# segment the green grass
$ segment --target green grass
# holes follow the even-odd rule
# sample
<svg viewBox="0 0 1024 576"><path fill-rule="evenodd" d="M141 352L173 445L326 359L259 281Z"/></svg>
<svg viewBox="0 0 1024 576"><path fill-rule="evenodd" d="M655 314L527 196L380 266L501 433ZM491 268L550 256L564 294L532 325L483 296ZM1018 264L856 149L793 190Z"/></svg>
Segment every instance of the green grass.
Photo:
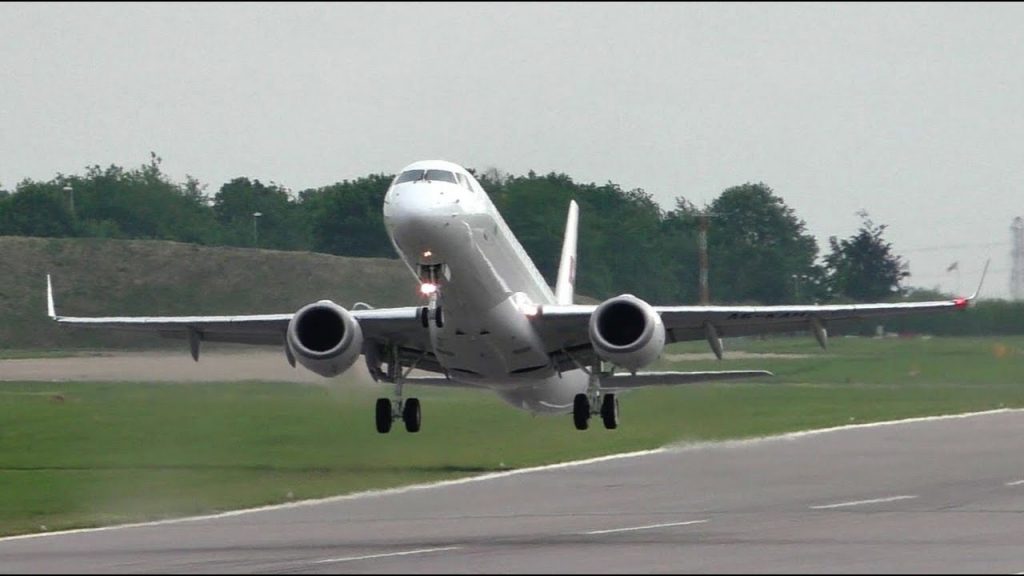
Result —
<svg viewBox="0 0 1024 576"><path fill-rule="evenodd" d="M984 338L832 338L827 351L820 350L813 338L735 339L726 342L725 360L661 362L659 368L685 370L762 368L775 372L777 381L790 383L911 385L916 383L961 385L996 384L1024 384L1024 336ZM730 351L753 353L802 354L806 358L730 358ZM708 351L707 345L699 341L670 346L667 354Z"/></svg>
<svg viewBox="0 0 1024 576"><path fill-rule="evenodd" d="M373 423L373 399L388 389L370 390L338 380L332 388L261 382L180 384L98 383L4 383L0 388L0 535L98 525L201 513L408 484L660 446L674 442L746 437L869 421L1024 406L1024 338L992 339L834 340L828 352L816 351L812 340L729 341L729 350L807 353L807 358L682 361L660 367L684 370L766 368L778 374L773 379L635 391L622 398L623 427L607 432L597 422L587 433L574 430L568 417L535 417L511 408L487 392L430 389L415 391L424 403L424 429L417 435L406 434L400 425L389 435L376 434ZM670 352L705 351L704 346L675 345Z"/></svg>

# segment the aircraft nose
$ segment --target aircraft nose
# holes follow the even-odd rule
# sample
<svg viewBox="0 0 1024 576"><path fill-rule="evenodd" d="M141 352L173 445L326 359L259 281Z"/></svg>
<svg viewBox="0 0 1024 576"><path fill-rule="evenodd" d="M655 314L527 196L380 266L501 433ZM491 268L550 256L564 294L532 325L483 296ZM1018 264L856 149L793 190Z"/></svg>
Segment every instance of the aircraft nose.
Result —
<svg viewBox="0 0 1024 576"><path fill-rule="evenodd" d="M390 192L385 212L386 222L399 240L429 239L435 235L438 229L446 225L459 212L457 194L440 184L414 183L397 184Z"/></svg>
<svg viewBox="0 0 1024 576"><path fill-rule="evenodd" d="M400 184L392 190L388 205L389 210L387 216L396 224L400 226L409 225L423 225L425 220L431 220L444 210L445 203L442 195L429 184Z"/></svg>

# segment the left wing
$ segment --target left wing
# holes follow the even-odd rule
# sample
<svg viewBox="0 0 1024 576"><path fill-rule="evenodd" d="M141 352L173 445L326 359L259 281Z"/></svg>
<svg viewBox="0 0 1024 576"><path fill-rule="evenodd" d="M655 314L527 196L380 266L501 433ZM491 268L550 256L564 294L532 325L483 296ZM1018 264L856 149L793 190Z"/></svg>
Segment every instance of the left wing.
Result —
<svg viewBox="0 0 1024 576"><path fill-rule="evenodd" d="M665 327L667 342L674 342L707 339L712 349L718 357L722 356L721 338L729 337L808 330L814 334L821 346L825 347L828 326L833 323L863 319L960 310L968 307L976 295L971 297L939 301L886 304L756 306L653 306L654 311L659 314ZM588 322L597 305L582 305L560 306L546 305L541 308L537 322L551 353L559 366L572 367L576 362L593 361L593 355L588 334Z"/></svg>
<svg viewBox="0 0 1024 576"><path fill-rule="evenodd" d="M971 296L939 301L837 305L727 306L651 306L664 325L666 342L674 342L706 339L719 360L723 354L721 338L729 337L808 330L815 336L822 348L826 347L828 326L833 323L866 319L962 310L967 309L980 293L989 265L987 260L977 288ZM597 305L545 305L540 310L536 321L555 363L560 369L591 363L597 359L589 340L588 323Z"/></svg>

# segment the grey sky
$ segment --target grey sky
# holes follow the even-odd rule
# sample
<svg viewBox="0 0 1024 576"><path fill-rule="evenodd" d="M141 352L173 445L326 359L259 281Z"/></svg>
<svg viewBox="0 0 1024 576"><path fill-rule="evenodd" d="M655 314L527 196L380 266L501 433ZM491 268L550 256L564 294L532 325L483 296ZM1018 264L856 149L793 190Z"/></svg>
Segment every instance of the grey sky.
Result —
<svg viewBox="0 0 1024 576"><path fill-rule="evenodd" d="M392 172L417 159L442 158L480 169L494 166L511 173L561 171L582 182L615 182L626 188L644 188L668 209L678 195L703 205L731 184L764 181L805 221L825 253L828 235L850 236L861 223L855 212L866 208L875 222L888 225L886 237L911 264L911 285L957 289L957 274L944 269L959 260L962 292L972 291L986 256L994 259L984 295L1008 296L1010 221L1024 210L1024 6L1017 4L404 4L179 4L105 5L0 3L0 184L11 189L23 178L48 180L58 172L81 173L87 164L139 166L156 150L171 177L195 176L213 191L236 175L277 182L297 191L371 173Z"/></svg>

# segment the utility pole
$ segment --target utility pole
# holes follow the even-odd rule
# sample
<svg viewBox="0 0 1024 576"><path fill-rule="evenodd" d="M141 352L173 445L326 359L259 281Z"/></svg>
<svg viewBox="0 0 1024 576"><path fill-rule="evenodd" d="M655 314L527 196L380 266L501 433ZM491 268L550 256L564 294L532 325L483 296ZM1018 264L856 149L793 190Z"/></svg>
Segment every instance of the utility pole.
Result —
<svg viewBox="0 0 1024 576"><path fill-rule="evenodd" d="M1011 227L1012 239L1012 268L1010 284L1010 292L1012 300L1024 300L1024 219L1016 216Z"/></svg>
<svg viewBox="0 0 1024 576"><path fill-rule="evenodd" d="M699 226L699 274L700 304L705 306L710 305L709 274L708 235L710 218L715 217L723 216L723 214L713 212L706 206L699 214L698 220Z"/></svg>
<svg viewBox="0 0 1024 576"><path fill-rule="evenodd" d="M262 216L262 212L255 212L252 214L253 218L253 224L254 246L256 249L259 245L258 240L258 219Z"/></svg>
<svg viewBox="0 0 1024 576"><path fill-rule="evenodd" d="M699 274L700 296L700 304L706 306L710 304L708 280L709 268L707 239L709 215L707 209L701 212L699 223Z"/></svg>
<svg viewBox="0 0 1024 576"><path fill-rule="evenodd" d="M63 186L63 190L68 193L69 199L69 206L71 215L73 220L75 217L75 207L73 191L73 188L70 184Z"/></svg>

